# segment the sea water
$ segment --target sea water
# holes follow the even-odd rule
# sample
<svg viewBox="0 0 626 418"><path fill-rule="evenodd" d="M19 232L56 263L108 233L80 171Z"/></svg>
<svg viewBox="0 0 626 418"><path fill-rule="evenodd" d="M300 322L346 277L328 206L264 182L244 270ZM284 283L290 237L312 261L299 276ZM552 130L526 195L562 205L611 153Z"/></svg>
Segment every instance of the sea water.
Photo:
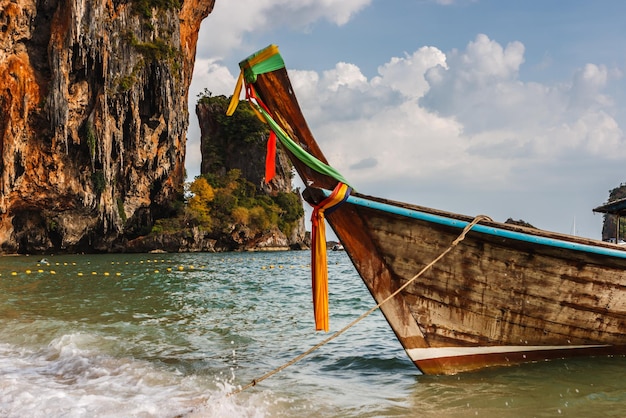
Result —
<svg viewBox="0 0 626 418"><path fill-rule="evenodd" d="M5 417L404 417L553 417L626 416L626 359L622 357L552 361L451 376L424 376L412 365L378 310L295 364L263 380L258 380L316 345L375 305L345 252L329 252L330 333L315 332L312 312L309 252L274 252L270 253L98 255L29 256L0 257L0 416ZM256 379L254 386L233 394Z"/></svg>

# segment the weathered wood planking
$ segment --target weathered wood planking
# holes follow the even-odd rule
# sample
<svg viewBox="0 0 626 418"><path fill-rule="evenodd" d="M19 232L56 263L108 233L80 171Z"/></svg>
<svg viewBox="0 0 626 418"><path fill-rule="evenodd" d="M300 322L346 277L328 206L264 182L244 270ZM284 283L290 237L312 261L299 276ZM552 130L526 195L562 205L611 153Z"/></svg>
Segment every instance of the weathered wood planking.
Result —
<svg viewBox="0 0 626 418"><path fill-rule="evenodd" d="M603 337L613 339L626 332L626 307L624 270L610 269L584 261L582 257L573 261L554 257L547 248L544 255L534 246L534 253L518 251L493 243L491 237L470 232L460 246L407 289L404 295L422 328L428 329L428 324L438 324L434 333L446 338L446 344L458 334L458 343L503 344L519 343L538 344L577 344L603 341ZM458 236L458 231L450 231L422 222L410 222L406 219L375 216L373 210L361 209L367 219L368 229L399 281L403 283L436 257ZM492 322L499 322L498 328Z"/></svg>

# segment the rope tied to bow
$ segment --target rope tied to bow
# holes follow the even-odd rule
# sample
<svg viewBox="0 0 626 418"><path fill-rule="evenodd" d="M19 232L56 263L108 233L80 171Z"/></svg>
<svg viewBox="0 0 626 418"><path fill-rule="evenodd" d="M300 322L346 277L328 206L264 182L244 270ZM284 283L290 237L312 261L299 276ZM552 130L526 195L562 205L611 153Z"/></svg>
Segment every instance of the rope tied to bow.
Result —
<svg viewBox="0 0 626 418"><path fill-rule="evenodd" d="M393 298L412 283L424 274L428 270L465 239L468 232L477 224L482 221L492 221L491 218L485 215L477 215L471 222L466 225L460 235L443 252L395 291L375 306L351 322L343 328L301 354L286 363L256 379L253 380L248 384L231 392L226 396L232 396L252 387L277 373L294 364L331 341L335 339L362 320L378 309L384 304Z"/></svg>

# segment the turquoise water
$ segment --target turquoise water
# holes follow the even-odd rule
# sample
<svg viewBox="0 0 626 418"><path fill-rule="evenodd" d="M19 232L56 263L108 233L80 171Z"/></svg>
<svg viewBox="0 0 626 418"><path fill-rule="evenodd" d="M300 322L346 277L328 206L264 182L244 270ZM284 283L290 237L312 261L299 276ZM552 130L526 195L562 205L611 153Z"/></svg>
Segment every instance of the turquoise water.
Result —
<svg viewBox="0 0 626 418"><path fill-rule="evenodd" d="M228 394L284 364L330 335L314 331L311 300L309 252L279 252L275 253L98 255L47 256L48 264L40 263L37 257L0 257L0 417L172 417L180 415L195 417L412 417L481 417L626 416L626 361L625 357L555 361L446 377L422 376L409 361L378 311L306 358L233 397ZM345 253L329 252L331 333L339 330L374 305Z"/></svg>

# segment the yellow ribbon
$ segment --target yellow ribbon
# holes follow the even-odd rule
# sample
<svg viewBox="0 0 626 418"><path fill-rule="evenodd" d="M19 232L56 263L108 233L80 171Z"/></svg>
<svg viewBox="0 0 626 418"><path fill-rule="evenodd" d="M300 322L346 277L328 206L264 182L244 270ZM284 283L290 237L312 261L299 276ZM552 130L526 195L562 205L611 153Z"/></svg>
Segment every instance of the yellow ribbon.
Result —
<svg viewBox="0 0 626 418"><path fill-rule="evenodd" d="M230 103L226 113L227 116L232 116L238 105L241 92L243 84L243 70L241 70L235 88L233 95L232 95Z"/></svg>

